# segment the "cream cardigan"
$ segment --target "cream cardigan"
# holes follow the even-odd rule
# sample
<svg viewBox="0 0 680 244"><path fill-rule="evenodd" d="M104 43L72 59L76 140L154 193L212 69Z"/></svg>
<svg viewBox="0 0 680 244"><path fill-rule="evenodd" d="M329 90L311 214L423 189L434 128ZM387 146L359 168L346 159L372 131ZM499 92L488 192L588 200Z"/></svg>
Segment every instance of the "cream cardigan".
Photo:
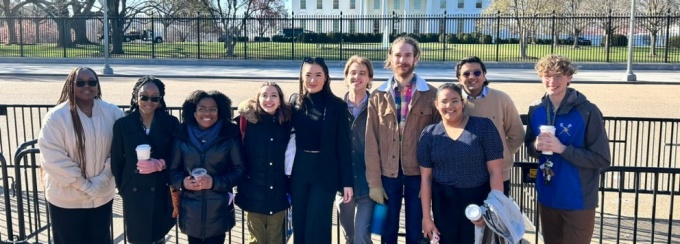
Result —
<svg viewBox="0 0 680 244"><path fill-rule="evenodd" d="M110 166L110 152L112 136L112 129L115 121L124 116L124 112L115 105L99 100L95 100L92 117L88 117L79 109L77 110L83 127L83 133L85 140L86 177L81 176L80 164L76 162L75 156L77 151L76 138L70 113L68 101L56 106L46 114L38 139L38 143L41 153L41 160L42 174L45 185L45 194L48 202L58 207L71 209L80 208L94 208L104 205L113 199L115 192L115 185Z"/></svg>

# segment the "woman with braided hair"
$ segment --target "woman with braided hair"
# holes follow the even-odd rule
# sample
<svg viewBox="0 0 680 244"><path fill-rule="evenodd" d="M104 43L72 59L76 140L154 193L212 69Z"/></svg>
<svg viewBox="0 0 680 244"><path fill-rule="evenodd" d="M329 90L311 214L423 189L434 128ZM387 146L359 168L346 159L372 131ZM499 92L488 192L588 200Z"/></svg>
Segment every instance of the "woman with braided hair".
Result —
<svg viewBox="0 0 680 244"><path fill-rule="evenodd" d="M112 204L115 192L109 156L114 122L125 114L117 106L101 100L100 82L97 75L91 68L79 67L70 72L64 84L60 98L55 106L46 115L37 141L41 151L41 164L42 172L55 244L101 243L100 244L112 243L111 231Z"/></svg>
<svg viewBox="0 0 680 244"><path fill-rule="evenodd" d="M175 208L174 215L170 189L168 183L167 163L170 159L173 139L172 134L179 124L178 119L168 113L166 104L164 100L165 92L165 86L162 81L152 76L144 76L139 79L134 86L131 101L131 108L126 116L116 121L113 127L113 138L111 150L111 159L112 171L116 181L116 185L123 201L123 211L125 218L127 240L131 243L165 243L165 236L175 223L175 219L178 213ZM138 160L136 153L136 147L142 144L151 145L150 160ZM179 201L179 191L173 191L175 203Z"/></svg>

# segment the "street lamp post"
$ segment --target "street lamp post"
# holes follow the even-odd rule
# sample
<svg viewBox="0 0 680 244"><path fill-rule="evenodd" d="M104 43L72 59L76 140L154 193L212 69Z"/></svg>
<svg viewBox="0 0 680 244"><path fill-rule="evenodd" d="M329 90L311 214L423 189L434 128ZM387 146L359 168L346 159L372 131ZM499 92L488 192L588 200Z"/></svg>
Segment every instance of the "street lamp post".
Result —
<svg viewBox="0 0 680 244"><path fill-rule="evenodd" d="M103 4L104 18L104 35L105 65L103 69L103 74L108 75L113 75L113 69L110 67L109 62L109 56L110 52L109 47L109 24L108 13L109 15L108 6L108 1L106 0L101 0L102 6Z"/></svg>
<svg viewBox="0 0 680 244"><path fill-rule="evenodd" d="M633 60L634 27L635 19L635 12L636 0L631 0L631 11L629 28L628 47L628 53L627 68L625 80L628 81L636 81L636 76L633 72L632 68Z"/></svg>

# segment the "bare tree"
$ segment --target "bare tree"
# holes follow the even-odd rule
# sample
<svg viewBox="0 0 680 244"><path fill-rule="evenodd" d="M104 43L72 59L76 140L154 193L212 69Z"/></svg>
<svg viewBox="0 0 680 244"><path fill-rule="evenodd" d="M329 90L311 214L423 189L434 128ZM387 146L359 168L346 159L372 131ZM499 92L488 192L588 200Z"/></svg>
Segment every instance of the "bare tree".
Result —
<svg viewBox="0 0 680 244"><path fill-rule="evenodd" d="M680 1L676 0L642 0L638 6L638 10L645 16L638 18L641 25L648 31L650 38L649 56L656 56L656 46L657 38L659 34L667 24L666 20L664 16L672 11L677 11ZM629 41L634 41L632 36Z"/></svg>
<svg viewBox="0 0 680 244"><path fill-rule="evenodd" d="M200 15L204 15L208 13L207 7L200 2L195 1L177 0L158 0L156 1L151 1L147 2L147 6L152 9L156 11L161 15L159 20L163 26L163 39L168 41L168 35L170 26L180 18L185 18L189 16Z"/></svg>
<svg viewBox="0 0 680 244"><path fill-rule="evenodd" d="M254 18L257 20L258 26L257 30L258 36L263 37L266 32L273 28L276 28L278 23L280 23L279 19L287 16L287 12L285 8L285 3L281 0L253 0L254 4Z"/></svg>
<svg viewBox="0 0 680 244"><path fill-rule="evenodd" d="M498 10L503 15L512 17L514 19L515 27L519 36L520 54L520 58L528 58L527 52L529 39L532 31L536 26L538 22L537 16L551 13L558 5L559 0L498 0L493 2L487 9L487 13L494 13Z"/></svg>
<svg viewBox="0 0 680 244"><path fill-rule="evenodd" d="M9 36L7 44L18 44L17 37L15 22L14 18L20 16L19 12L25 5L34 3L34 0L29 0L18 2L13 1L9 0L0 0L0 10L5 18L5 26L8 30L8 34Z"/></svg>
<svg viewBox="0 0 680 244"><path fill-rule="evenodd" d="M605 39L605 47L611 46L612 35L617 32L617 30L626 26L628 22L622 21L617 21L619 16L627 14L629 15L630 5L630 1L626 0L583 0L583 10L588 13L601 14L608 14L607 19L602 19L594 22L594 25L603 30Z"/></svg>

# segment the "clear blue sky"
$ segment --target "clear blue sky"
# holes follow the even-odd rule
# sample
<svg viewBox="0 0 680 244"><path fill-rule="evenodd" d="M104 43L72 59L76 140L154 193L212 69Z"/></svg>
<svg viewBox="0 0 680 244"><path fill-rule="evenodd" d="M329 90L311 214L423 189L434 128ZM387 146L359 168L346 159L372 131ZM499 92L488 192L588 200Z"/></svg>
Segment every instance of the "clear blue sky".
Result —
<svg viewBox="0 0 680 244"><path fill-rule="evenodd" d="M285 4L285 5L287 12L290 12L292 10L291 1L292 0L284 0Z"/></svg>

